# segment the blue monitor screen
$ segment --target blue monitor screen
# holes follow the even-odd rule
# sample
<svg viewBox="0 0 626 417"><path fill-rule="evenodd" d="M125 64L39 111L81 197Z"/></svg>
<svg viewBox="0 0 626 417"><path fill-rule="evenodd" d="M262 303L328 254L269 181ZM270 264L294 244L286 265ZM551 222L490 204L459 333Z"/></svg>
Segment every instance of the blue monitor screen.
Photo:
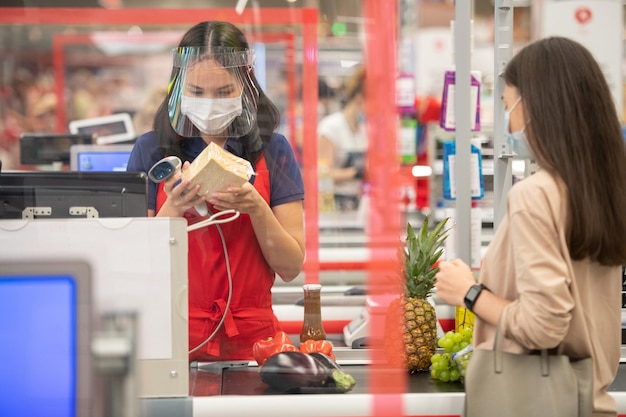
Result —
<svg viewBox="0 0 626 417"><path fill-rule="evenodd" d="M105 172L117 171L121 172L126 171L127 164L130 156L130 152L117 152L113 151L111 152L82 152L78 154L78 171L107 171Z"/></svg>
<svg viewBox="0 0 626 417"><path fill-rule="evenodd" d="M73 278L65 275L21 277L13 277L9 276L0 276L0 355L0 416L7 417L27 416L32 417L72 417L76 416L77 400L77 305L76 284Z"/></svg>

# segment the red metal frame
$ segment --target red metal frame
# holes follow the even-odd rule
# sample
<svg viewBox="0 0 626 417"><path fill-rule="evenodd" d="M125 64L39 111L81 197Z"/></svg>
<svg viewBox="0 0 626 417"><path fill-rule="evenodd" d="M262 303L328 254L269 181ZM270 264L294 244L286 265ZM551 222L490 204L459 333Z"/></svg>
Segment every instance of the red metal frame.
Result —
<svg viewBox="0 0 626 417"><path fill-rule="evenodd" d="M62 25L69 24L86 25L101 24L120 25L127 24L131 25L142 24L162 25L193 24L205 20L224 20L234 24L277 25L291 24L296 25L317 25L317 9L307 8L266 8L258 9L246 8L241 15L232 8L224 9L204 8L190 9L152 8L154 9L136 8L113 9L95 8L27 8L3 8L0 17L0 24L57 24Z"/></svg>

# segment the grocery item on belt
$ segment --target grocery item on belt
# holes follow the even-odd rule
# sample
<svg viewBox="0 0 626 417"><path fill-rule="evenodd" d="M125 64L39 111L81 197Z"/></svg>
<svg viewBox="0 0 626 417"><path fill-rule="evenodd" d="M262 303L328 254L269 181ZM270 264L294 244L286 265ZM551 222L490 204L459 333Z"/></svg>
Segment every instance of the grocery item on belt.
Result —
<svg viewBox="0 0 626 417"><path fill-rule="evenodd" d="M344 393L350 391L356 383L354 377L344 371L329 357L320 352L313 354L289 351L277 353L267 358L260 368L260 374L261 380L272 388L285 393Z"/></svg>

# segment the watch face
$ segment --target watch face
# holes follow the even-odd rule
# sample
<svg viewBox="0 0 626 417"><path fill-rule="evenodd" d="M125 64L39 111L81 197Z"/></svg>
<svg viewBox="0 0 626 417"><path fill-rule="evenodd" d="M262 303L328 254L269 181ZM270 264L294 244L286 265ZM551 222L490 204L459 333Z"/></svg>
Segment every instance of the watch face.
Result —
<svg viewBox="0 0 626 417"><path fill-rule="evenodd" d="M468 292L468 293L466 296L466 298L473 301L474 299L477 295L480 292L481 288L477 286L472 286Z"/></svg>
<svg viewBox="0 0 626 417"><path fill-rule="evenodd" d="M464 299L464 302L466 306L469 310L471 310L476 299L478 295L482 290L483 288L481 285L477 284L471 287L466 295Z"/></svg>

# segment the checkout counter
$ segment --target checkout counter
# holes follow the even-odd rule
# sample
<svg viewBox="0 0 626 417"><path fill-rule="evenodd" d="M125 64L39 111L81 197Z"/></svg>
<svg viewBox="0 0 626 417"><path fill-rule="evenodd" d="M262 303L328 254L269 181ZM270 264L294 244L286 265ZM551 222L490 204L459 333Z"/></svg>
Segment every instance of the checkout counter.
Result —
<svg viewBox="0 0 626 417"><path fill-rule="evenodd" d="M183 417L226 416L270 416L275 417L312 416L374 416L374 403L381 399L381 395L369 393L369 382L372 377L370 365L370 351L366 348L352 348L341 333L339 323L347 324L363 310L367 302L365 296L358 292L363 275L335 276L327 270L321 277L321 281L339 279L343 285L324 285L321 298L322 314L329 340L333 343L337 361L345 371L355 377L356 385L350 392L342 394L282 394L272 389L261 381L258 367L255 362L237 363L194 364L189 373L189 397L170 399L153 398L140 400L144 417L162 417L174 415ZM462 383L446 383L432 379L429 372L418 372L407 376L406 391L392 400L402 402L403 415L416 417L449 416L462 416L464 401L464 389ZM287 323L293 339L297 340L303 312L301 287L296 286L278 285L274 291L275 310L281 321ZM609 389L617 403L618 415L626 417L626 347L624 347L617 377ZM362 261L366 253L355 245L341 243L341 252L328 243L320 249L320 262L339 262L340 252L351 254L354 261ZM454 308L436 301L439 324L454 323ZM344 236L342 240L353 241L357 236Z"/></svg>
<svg viewBox="0 0 626 417"><path fill-rule="evenodd" d="M372 377L370 362L371 351L366 348L354 348L347 343L345 335L335 330L327 331L365 308L366 297L358 293L358 286L336 286L323 286L321 301L323 317L328 338L334 345L333 351L344 371L353 376L357 383L349 393L283 394L262 383L256 362L235 362L192 364L189 374L189 396L185 398L153 398L140 400L143 417L164 417L174 415L184 417L225 416L269 416L276 417L311 416L374 416L374 402L382 401L381 396L370 393L369 382ZM418 372L407 375L406 390L391 401L401 401L405 416L421 417L444 416L462 416L465 391L461 382L446 383L432 379L429 372ZM281 321L286 321L292 328L290 335L294 341L298 340L303 310L301 289L293 287L286 288L278 287L275 293L275 309ZM622 352L622 360L617 377L610 388L611 395L616 399L619 416L626 416L626 346ZM439 320L449 317L453 319L454 309L436 301Z"/></svg>
<svg viewBox="0 0 626 417"><path fill-rule="evenodd" d="M356 351L346 348L337 348L335 352L342 367L356 379L356 385L352 391L342 394L291 394L285 395L275 392L261 381L256 363L222 368L216 365L191 369L189 376L190 396L186 398L166 399L142 399L141 408L144 417L163 417L175 415L180 417L227 416L271 416L275 417L288 416L373 416L373 403L377 396L368 392L368 380L371 376L368 371L367 360L368 352L364 350ZM445 383L433 380L427 371L408 375L406 393L400 394L405 416L462 416L464 391L461 383ZM618 415L626 417L626 363L621 363L617 378L610 388L610 392L617 402Z"/></svg>
<svg viewBox="0 0 626 417"><path fill-rule="evenodd" d="M140 344L136 352L137 366L131 375L137 383L135 388L138 412L129 415L142 417L267 416L369 416L379 409L378 401L401 402L404 416L461 416L465 393L460 383L444 383L433 380L428 372L407 375L406 391L386 399L381 394L372 394L369 387L372 376L368 346L354 348L342 331L361 316L368 301L361 291L367 275L360 269L347 279L337 271L324 270L321 302L323 319L328 338L333 344L338 363L356 379L356 385L350 392L342 394L283 394L273 391L261 381L258 366L250 362L187 364L185 283L181 279L185 273L186 236L184 221L176 219L138 219L121 221L117 219L86 219L82 221L6 221L1 224L0 244L3 248L0 258L6 260L45 255L48 259L71 255L86 259L93 267L93 283L96 289L95 305L106 310L124 307L140 312L143 319L137 330L138 340L153 342ZM296 340L301 328L304 310L301 281L288 285L277 285L273 292L275 312L289 334ZM353 262L366 261L368 252L356 246L327 243L320 251L320 260L328 265L342 260L333 258L348 251ZM153 303L154 297L146 299L140 290L134 297L127 289L118 292L116 288L127 288L130 281L162 281L171 292L157 295L164 300ZM622 353L625 363L620 365L619 374L609 390L617 402L619 414L626 417L626 354ZM440 324L453 323L454 309L435 300ZM151 240L151 244L137 245L137 236ZM112 241L119 242L114 248L106 243ZM121 261L128 266L122 269L117 268ZM168 311L163 311L163 304L170 305ZM151 251L137 251L151 246ZM134 239L121 239L122 234Z"/></svg>

